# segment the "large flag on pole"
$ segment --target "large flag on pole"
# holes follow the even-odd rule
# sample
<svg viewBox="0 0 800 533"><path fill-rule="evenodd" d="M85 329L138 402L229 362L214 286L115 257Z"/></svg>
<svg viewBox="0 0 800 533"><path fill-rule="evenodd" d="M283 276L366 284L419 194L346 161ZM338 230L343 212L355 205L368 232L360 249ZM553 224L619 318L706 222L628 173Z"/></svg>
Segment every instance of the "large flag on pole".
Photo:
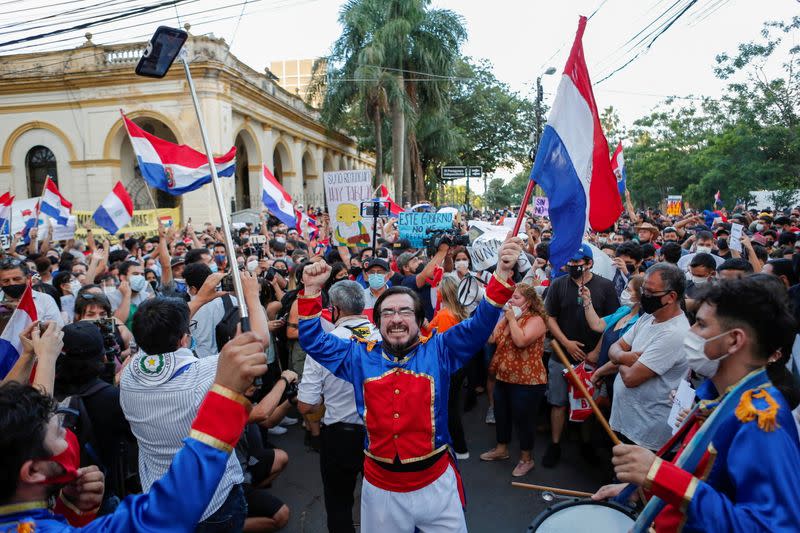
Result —
<svg viewBox="0 0 800 533"><path fill-rule="evenodd" d="M611 159L611 167L616 177L618 185L619 192L621 196L624 195L626 188L626 182L627 178L622 145L621 141L620 141Z"/></svg>
<svg viewBox="0 0 800 533"><path fill-rule="evenodd" d="M530 178L542 187L549 201L549 212L555 235L550 248L550 259L555 268L561 268L579 249L587 228L605 229L613 225L623 210L616 180L608 156L608 146L602 130L583 51L582 39L587 19L581 16L575 39L560 82L537 152Z"/></svg>
<svg viewBox="0 0 800 533"><path fill-rule="evenodd" d="M266 165L263 165L262 186L262 204L269 210L271 214L290 227L297 227L297 221L294 208L291 197L272 174Z"/></svg>
<svg viewBox="0 0 800 533"><path fill-rule="evenodd" d="M133 212L133 203L127 191L121 181L118 181L112 190L93 214L93 218L97 224L107 231L112 235L116 234L120 229L129 223L132 218Z"/></svg>
<svg viewBox="0 0 800 533"><path fill-rule="evenodd" d="M8 191L0 197L0 234L11 234L11 221L12 205L14 198Z"/></svg>
<svg viewBox="0 0 800 533"><path fill-rule="evenodd" d="M55 219L58 225L66 226L70 215L72 204L63 197L54 181L48 176L46 179L39 207L40 212L45 214Z"/></svg>
<svg viewBox="0 0 800 533"><path fill-rule="evenodd" d="M31 285L29 283L20 299L18 304L0 336L0 379L5 378L18 359L22 352L22 343L19 337L22 331L32 323L37 320L37 313L32 295Z"/></svg>
<svg viewBox="0 0 800 533"><path fill-rule="evenodd" d="M390 207L390 214L393 216L397 216L404 211L400 205L396 204L390 195L388 189L385 184L381 184L378 191L378 196L382 202L383 201L388 202Z"/></svg>
<svg viewBox="0 0 800 533"><path fill-rule="evenodd" d="M206 154L185 145L178 145L159 138L146 132L125 116L121 111L122 117L134 150L142 177L150 186L176 196L195 190L212 181ZM225 155L214 158L218 176L229 177L234 175L236 150L233 146Z"/></svg>

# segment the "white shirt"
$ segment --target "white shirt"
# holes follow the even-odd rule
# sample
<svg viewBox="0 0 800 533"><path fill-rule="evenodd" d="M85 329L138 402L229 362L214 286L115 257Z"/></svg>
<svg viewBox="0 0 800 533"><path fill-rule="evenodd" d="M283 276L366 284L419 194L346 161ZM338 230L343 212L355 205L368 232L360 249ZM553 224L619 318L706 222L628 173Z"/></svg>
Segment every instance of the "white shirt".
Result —
<svg viewBox="0 0 800 533"><path fill-rule="evenodd" d="M363 425L363 421L357 413L353 385L335 376L328 370L308 356L305 360L302 379L298 387L298 400L310 405L319 404L323 396L326 410L322 422L326 425L330 425L340 422ZM364 316L351 316L340 319L331 334L344 339L349 339L355 334L350 328L357 329L366 333L365 338L371 340L380 340L380 334L373 324Z"/></svg>
<svg viewBox="0 0 800 533"><path fill-rule="evenodd" d="M147 492L153 483L167 472L176 453L183 448L183 440L188 437L192 423L202 402L215 379L218 355L197 360L167 382L157 385L145 385L135 378L129 364L123 371L120 383L120 405L138 443L139 451L139 473L143 490ZM235 454L231 454L226 465L226 470L209 505L201 517L205 519L216 511L224 502L233 486L243 482L242 470Z"/></svg>
<svg viewBox="0 0 800 533"><path fill-rule="evenodd" d="M681 314L664 322L654 323L654 315L645 314L621 338L632 347L632 351L642 353L638 361L657 375L635 387L628 388L623 382L621 376L617 375L614 384L614 399L609 423L611 427L639 445L652 450L658 450L672 435L672 429L667 422L672 404L669 393L678 387L680 380L688 373L688 365L683 347L684 338L690 327L689 323L685 315Z"/></svg>
<svg viewBox="0 0 800 533"><path fill-rule="evenodd" d="M33 290L32 294L37 313L38 320L43 321L54 321L62 329L64 325L64 320L56 302L50 295Z"/></svg>
<svg viewBox="0 0 800 533"><path fill-rule="evenodd" d="M364 310L373 309L376 302L380 295L375 295L369 287L364 289L364 297L365 303ZM381 294L386 291L385 287L381 292Z"/></svg>
<svg viewBox="0 0 800 533"><path fill-rule="evenodd" d="M197 321L197 327L190 332L196 343L195 350L198 357L203 358L217 354L219 352L216 341L216 333L215 328L223 319L225 312L224 302L222 297L216 298L205 304L194 314L192 318ZM238 307L238 301L232 294L230 297L233 305Z"/></svg>

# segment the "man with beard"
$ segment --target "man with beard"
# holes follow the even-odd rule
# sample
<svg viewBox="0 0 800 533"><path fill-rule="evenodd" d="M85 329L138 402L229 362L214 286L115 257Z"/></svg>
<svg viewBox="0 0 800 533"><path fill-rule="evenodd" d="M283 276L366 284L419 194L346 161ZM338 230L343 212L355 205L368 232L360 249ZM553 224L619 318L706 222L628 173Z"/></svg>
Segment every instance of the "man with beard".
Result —
<svg viewBox="0 0 800 533"><path fill-rule="evenodd" d="M569 276L562 276L553 281L547 292L545 306L548 316L548 328L552 335L563 347L572 364L576 364L585 359L587 353L592 352L602 335L593 331L585 320L584 305L592 305L598 316L607 316L615 312L620 306L614 285L610 280L594 275L591 271L593 264L593 254L591 248L584 243L567 264ZM565 426L569 402L566 382L563 378L564 367L556 357L551 357L548 364L548 382L547 399L551 406L551 442L546 451L542 461L543 467L554 467L560 459L560 441ZM590 301L584 301L580 296L581 286L587 286L592 296ZM585 443L581 451L586 458L593 459L593 450Z"/></svg>
<svg viewBox="0 0 800 533"><path fill-rule="evenodd" d="M465 364L479 346L485 344L501 314L501 308L513 293L512 270L522 250L521 239L509 236L500 249L497 270L486 288L486 295L473 316L441 334L421 339L420 328L424 320L423 303L414 291L406 287L393 287L382 294L375 304L374 317L383 341L344 340L324 332L319 319L322 308L321 291L332 269L323 260L308 266L303 272L304 290L298 297L300 342L307 354L340 378L353 384L358 413L362 416L367 434L361 504L361 527L363 531L393 531L466 532L461 488L453 457L447 450L452 441L447 428L447 406L450 376Z"/></svg>

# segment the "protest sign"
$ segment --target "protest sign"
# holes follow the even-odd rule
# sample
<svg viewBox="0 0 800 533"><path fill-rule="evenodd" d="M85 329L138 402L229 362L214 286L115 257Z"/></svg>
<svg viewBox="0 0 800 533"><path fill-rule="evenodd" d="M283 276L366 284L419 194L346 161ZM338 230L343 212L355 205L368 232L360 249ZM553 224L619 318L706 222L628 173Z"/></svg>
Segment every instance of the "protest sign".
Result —
<svg viewBox="0 0 800 533"><path fill-rule="evenodd" d="M327 172L323 173L328 210L331 220L331 244L337 246L369 246L371 241L373 218L361 218L361 202L373 199L372 176L372 170L350 170L346 171Z"/></svg>
<svg viewBox="0 0 800 533"><path fill-rule="evenodd" d="M547 197L542 196L538 196L534 198L534 215L540 217L545 217L549 216L549 201Z"/></svg>
<svg viewBox="0 0 800 533"><path fill-rule="evenodd" d="M75 215L69 216L67 224L63 226L55 224L55 220L51 219L49 222L52 228L52 233L51 240L56 241L68 240L74 238L77 225L77 219Z"/></svg>
<svg viewBox="0 0 800 533"><path fill-rule="evenodd" d="M412 247L419 248L424 247L423 240L429 236L428 230L445 230L453 228L453 213L436 213L414 212L405 211L399 214L398 223L400 238L404 238L409 240Z"/></svg>
<svg viewBox="0 0 800 533"><path fill-rule="evenodd" d="M730 249L738 252L742 254L742 245L741 240L743 228L743 225L738 223L731 223L731 230L728 244Z"/></svg>
<svg viewBox="0 0 800 533"><path fill-rule="evenodd" d="M667 214L670 216L680 216L682 207L682 195L671 195L667 197Z"/></svg>

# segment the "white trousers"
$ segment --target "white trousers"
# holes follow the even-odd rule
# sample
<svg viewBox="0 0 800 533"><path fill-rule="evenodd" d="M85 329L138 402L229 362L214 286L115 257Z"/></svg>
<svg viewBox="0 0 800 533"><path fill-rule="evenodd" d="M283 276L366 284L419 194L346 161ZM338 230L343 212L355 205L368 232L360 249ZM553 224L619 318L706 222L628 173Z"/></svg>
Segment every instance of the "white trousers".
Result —
<svg viewBox="0 0 800 533"><path fill-rule="evenodd" d="M413 533L418 530L423 533L466 533L467 529L463 510L458 491L456 477L452 466L448 466L445 472L432 483L418 490L410 492L394 492L378 488L364 479L362 486L360 519L361 518L361 533Z"/></svg>

